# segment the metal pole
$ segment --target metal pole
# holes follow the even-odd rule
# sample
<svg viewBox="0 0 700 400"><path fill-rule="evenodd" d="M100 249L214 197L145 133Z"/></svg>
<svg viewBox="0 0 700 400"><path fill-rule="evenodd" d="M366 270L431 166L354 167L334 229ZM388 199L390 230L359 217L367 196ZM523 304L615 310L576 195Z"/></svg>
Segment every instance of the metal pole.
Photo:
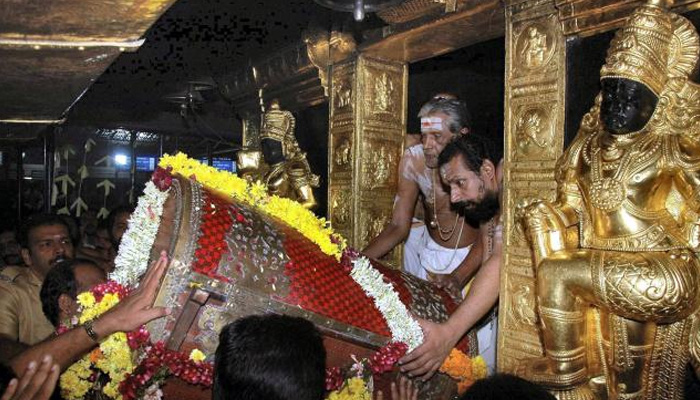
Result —
<svg viewBox="0 0 700 400"><path fill-rule="evenodd" d="M134 203L135 193L134 194L135 188L136 162L136 152L135 152L137 133L132 130L130 137L130 181L131 179L130 186L129 203L132 204Z"/></svg>
<svg viewBox="0 0 700 400"><path fill-rule="evenodd" d="M212 166L213 164L212 152L211 145L209 141L207 141L206 144L207 162L209 166Z"/></svg>
<svg viewBox="0 0 700 400"><path fill-rule="evenodd" d="M164 136L165 135L161 134L159 136L159 158L163 157L164 151Z"/></svg>
<svg viewBox="0 0 700 400"><path fill-rule="evenodd" d="M17 223L21 225L22 217L22 211L23 199L22 190L24 173L23 166L23 150L22 146L17 146L17 168L16 172L17 184Z"/></svg>
<svg viewBox="0 0 700 400"><path fill-rule="evenodd" d="M50 214L52 206L51 203L54 180L55 144L55 137L56 131L60 129L60 128L49 127L44 134L43 146L44 170L44 211Z"/></svg>

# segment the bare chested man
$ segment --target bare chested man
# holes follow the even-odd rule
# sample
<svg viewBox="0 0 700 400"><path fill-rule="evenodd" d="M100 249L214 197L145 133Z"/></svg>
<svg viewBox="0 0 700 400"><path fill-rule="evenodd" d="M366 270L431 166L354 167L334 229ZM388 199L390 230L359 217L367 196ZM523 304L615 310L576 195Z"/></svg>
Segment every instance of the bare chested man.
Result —
<svg viewBox="0 0 700 400"><path fill-rule="evenodd" d="M418 376L425 379L430 378L440 366L461 337L469 330L476 328L480 355L484 357L491 373L496 365L496 319L495 306L499 296L500 268L502 253L502 232L500 200L503 165L496 160L489 142L475 135L468 135L451 142L442 153L439 160L442 181L449 186L450 200L460 213L469 215L481 225L479 230L481 253L476 261L480 265L465 298L457 309L446 322L439 324L423 320L419 321L425 335L424 343L400 360L402 370L412 376ZM468 258L475 259L477 254L473 252Z"/></svg>
<svg viewBox="0 0 700 400"><path fill-rule="evenodd" d="M451 209L449 196L441 183L437 168L438 156L447 143L470 132L470 118L465 103L451 96L438 95L424 105L418 115L421 119L421 144L407 148L400 163L398 189L391 221L378 236L371 241L364 251L367 256L377 258L385 255L408 237L416 204L421 192L425 211L426 232L420 240L415 259L420 265L404 265L405 269L422 278L435 280L450 289L461 289L479 265L466 265L458 269L470 251L481 251L480 246L472 246L477 237L477 231L460 215Z"/></svg>

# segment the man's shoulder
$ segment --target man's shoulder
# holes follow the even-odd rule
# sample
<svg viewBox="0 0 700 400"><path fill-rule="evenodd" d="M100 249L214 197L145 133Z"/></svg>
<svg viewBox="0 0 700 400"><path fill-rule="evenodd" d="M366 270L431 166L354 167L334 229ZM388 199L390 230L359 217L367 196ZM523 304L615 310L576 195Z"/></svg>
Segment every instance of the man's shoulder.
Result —
<svg viewBox="0 0 700 400"><path fill-rule="evenodd" d="M404 157L424 157L423 146L421 143L420 143L407 147L404 151Z"/></svg>
<svg viewBox="0 0 700 400"><path fill-rule="evenodd" d="M5 284L13 285L17 283L25 275L26 271L26 267L16 266L7 266L0 271L0 283Z"/></svg>
<svg viewBox="0 0 700 400"><path fill-rule="evenodd" d="M405 179L412 181L417 181L420 176L427 175L424 152L422 144L419 144L406 148L402 157L400 165L400 170Z"/></svg>

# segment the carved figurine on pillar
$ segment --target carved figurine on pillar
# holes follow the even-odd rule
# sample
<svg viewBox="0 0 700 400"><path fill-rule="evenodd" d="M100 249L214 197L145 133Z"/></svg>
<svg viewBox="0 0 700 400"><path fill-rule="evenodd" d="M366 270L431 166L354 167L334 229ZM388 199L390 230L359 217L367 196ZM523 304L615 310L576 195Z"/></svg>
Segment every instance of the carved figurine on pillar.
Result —
<svg viewBox="0 0 700 400"><path fill-rule="evenodd" d="M525 210L524 221L532 246L536 269L539 316L546 357L522 362L518 374L551 389L561 399L595 399L588 381L605 382L608 399L682 399L685 366L699 351L697 316L700 296L700 115L700 87L687 79L696 66L700 47L697 32L685 18L669 12L661 0L652 0L634 12L613 39L601 75L602 90L590 112L583 119L578 135L559 161L557 169L558 194L556 202L536 201Z"/></svg>
<svg viewBox="0 0 700 400"><path fill-rule="evenodd" d="M319 186L319 176L312 173L305 153L301 151L295 137L295 119L291 112L281 109L277 100L272 100L268 110L264 115L261 130L261 151L255 150L239 151L238 156L239 175L251 181L260 180L265 184L270 194L290 198L299 202L309 209L315 207L316 203L312 188ZM265 162L260 158L261 152Z"/></svg>

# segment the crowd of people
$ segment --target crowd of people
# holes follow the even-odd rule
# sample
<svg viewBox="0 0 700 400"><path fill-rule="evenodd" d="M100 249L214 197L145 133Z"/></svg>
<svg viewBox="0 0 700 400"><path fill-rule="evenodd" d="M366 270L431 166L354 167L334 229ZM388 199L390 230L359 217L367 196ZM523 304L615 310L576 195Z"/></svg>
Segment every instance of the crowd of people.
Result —
<svg viewBox="0 0 700 400"><path fill-rule="evenodd" d="M399 361L401 376L387 395L377 393L377 399L409 400L418 398L418 387L411 382L429 379L437 370L459 339L469 330L477 331L479 350L492 374L495 368L497 305L502 244L500 208L502 165L489 141L471 132L470 117L465 103L453 95L441 94L431 99L420 111L421 125L420 142L408 147L400 163L400 181L391 223L363 250L367 256L379 258L407 239L405 269L420 278L432 281L464 300L449 320L441 324L419 319L425 335L424 343ZM135 291L93 323L82 325L70 323L78 311L76 295L105 280L114 267L114 258L133 208L119 207L101 224L88 216L79 221L63 216L45 214L29 216L16 233L10 227L0 232L0 361L3 366L0 387L3 399L39 399L54 396L59 373L96 346L100 340L117 331L130 331L151 320L169 314L168 308L152 307L158 283L168 264L166 253L156 260ZM323 399L326 356L320 334L313 324L303 319L284 316L267 315L246 317L226 326L222 331L216 357L213 399ZM512 397L545 399L552 398L547 392L516 377L497 374L476 384L464 395L462 399L483 399ZM423 224L415 224L414 212L418 208L424 216ZM60 335L54 334L60 326L75 327Z"/></svg>

